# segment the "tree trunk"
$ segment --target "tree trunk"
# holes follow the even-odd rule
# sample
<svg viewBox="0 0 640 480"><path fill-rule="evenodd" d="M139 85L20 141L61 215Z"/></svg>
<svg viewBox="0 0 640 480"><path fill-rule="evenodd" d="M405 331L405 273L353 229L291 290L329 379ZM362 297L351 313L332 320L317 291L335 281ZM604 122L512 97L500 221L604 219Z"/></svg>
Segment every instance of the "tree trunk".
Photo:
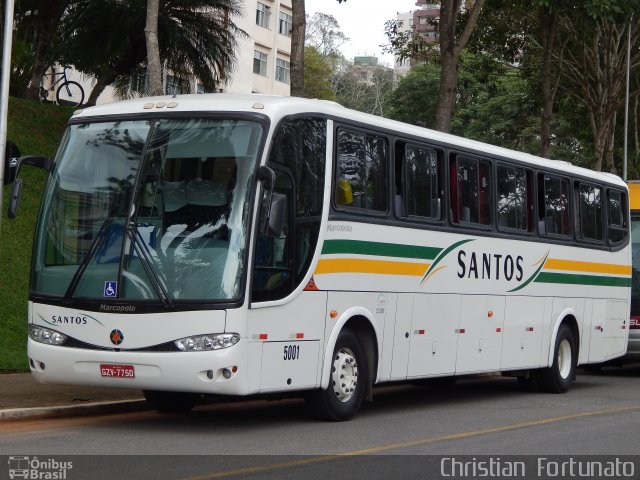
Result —
<svg viewBox="0 0 640 480"><path fill-rule="evenodd" d="M31 80L26 92L26 97L36 100L39 98L41 81L48 67L50 67L52 62L51 53L53 46L58 42L58 26L68 4L68 0L48 0L46 1L38 2L37 16L34 20L35 26L34 64L31 75Z"/></svg>
<svg viewBox="0 0 640 480"><path fill-rule="evenodd" d="M116 74L109 73L109 74L102 76L98 78L96 83L92 90L90 95L85 104L85 107L95 106L98 98L105 88L110 85L114 82L116 78Z"/></svg>
<svg viewBox="0 0 640 480"><path fill-rule="evenodd" d="M615 138L615 134L617 119L617 113L613 116L609 130L609 134L607 138L607 142L605 152L605 157L606 161L607 171L614 174L617 174L617 171L614 160Z"/></svg>
<svg viewBox="0 0 640 480"><path fill-rule="evenodd" d="M558 16L557 12L549 12L548 7L540 7L539 14L539 22L542 29L543 50L542 81L543 109L541 120L541 143L540 156L550 158L551 136L551 125L553 117L553 108L556 90L553 85L552 70L552 63Z"/></svg>
<svg viewBox="0 0 640 480"><path fill-rule="evenodd" d="M434 129L444 132L449 132L456 98L457 74L459 56L466 46L476 25L485 0L477 0L469 1L467 7L469 11L466 22L461 33L456 35L457 18L462 0L442 0L440 9L439 38L441 69L439 97L436 109Z"/></svg>
<svg viewBox="0 0 640 480"><path fill-rule="evenodd" d="M292 27L291 48L290 81L290 95L301 97L304 93L304 46L306 21L305 4L304 0L292 0Z"/></svg>
<svg viewBox="0 0 640 480"><path fill-rule="evenodd" d="M162 80L162 72L160 58L158 39L158 28L159 0L147 0L146 24L144 29L145 35L147 54L147 67L150 95L163 95Z"/></svg>

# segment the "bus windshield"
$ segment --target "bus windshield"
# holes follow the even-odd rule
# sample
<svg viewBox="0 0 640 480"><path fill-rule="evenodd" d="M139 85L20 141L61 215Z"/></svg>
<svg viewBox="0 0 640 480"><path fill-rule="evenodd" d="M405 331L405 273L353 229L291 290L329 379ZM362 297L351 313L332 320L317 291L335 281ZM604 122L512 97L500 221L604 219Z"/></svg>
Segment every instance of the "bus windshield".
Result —
<svg viewBox="0 0 640 480"><path fill-rule="evenodd" d="M183 300L228 301L241 297L248 224L248 205L263 133L261 125L254 121L235 119L178 119L174 118L74 124L68 128L54 163L36 233L32 294L52 297L160 301L166 304Z"/></svg>

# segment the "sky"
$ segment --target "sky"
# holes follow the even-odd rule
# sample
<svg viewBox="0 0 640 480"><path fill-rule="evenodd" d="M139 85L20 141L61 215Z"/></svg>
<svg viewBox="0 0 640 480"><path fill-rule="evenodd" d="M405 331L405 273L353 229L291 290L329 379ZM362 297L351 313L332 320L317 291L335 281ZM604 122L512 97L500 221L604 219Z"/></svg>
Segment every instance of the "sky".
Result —
<svg viewBox="0 0 640 480"><path fill-rule="evenodd" d="M346 36L350 38L350 42L346 43L341 49L346 58L351 59L355 56L368 55L379 57L380 64L393 65L393 55L383 55L380 45L388 42L384 32L384 25L387 20L396 19L397 12L407 12L417 9L415 0L349 0L340 4L335 0L305 0L306 15L312 16L314 12L319 12L332 15L336 18Z"/></svg>

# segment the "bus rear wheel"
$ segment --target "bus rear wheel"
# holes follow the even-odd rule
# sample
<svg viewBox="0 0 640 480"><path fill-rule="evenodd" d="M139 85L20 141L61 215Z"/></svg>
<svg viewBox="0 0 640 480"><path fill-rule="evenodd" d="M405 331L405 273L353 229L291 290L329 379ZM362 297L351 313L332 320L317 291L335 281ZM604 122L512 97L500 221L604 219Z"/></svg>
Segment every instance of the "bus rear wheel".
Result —
<svg viewBox="0 0 640 480"><path fill-rule="evenodd" d="M364 397L368 374L368 364L361 344L356 335L350 329L345 329L339 335L334 350L329 383L328 388L311 392L306 398L307 409L314 418L333 421L343 421L350 420L361 406Z"/></svg>
<svg viewBox="0 0 640 480"><path fill-rule="evenodd" d="M565 393L569 388L574 378L577 362L577 354L576 341L572 329L566 324L562 324L558 331L555 344L553 364L548 368L542 369L537 372L537 379L543 391L554 393Z"/></svg>
<svg viewBox="0 0 640 480"><path fill-rule="evenodd" d="M198 402L201 396L199 394L178 392L159 391L149 390L144 390L143 393L150 406L156 410L163 413L185 413L190 411Z"/></svg>

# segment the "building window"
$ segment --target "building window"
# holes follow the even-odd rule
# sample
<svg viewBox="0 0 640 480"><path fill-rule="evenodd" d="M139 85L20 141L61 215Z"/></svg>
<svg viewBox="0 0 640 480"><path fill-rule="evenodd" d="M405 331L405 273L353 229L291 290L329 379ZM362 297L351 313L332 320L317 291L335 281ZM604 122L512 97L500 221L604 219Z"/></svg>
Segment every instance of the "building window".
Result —
<svg viewBox="0 0 640 480"><path fill-rule="evenodd" d="M279 29L278 27L279 34L289 37L291 37L292 27L292 16L284 12L280 12L279 15Z"/></svg>
<svg viewBox="0 0 640 480"><path fill-rule="evenodd" d="M275 80L288 84L290 83L290 62L277 58L276 61L276 67Z"/></svg>
<svg viewBox="0 0 640 480"><path fill-rule="evenodd" d="M267 68L267 54L258 51L254 51L254 57L253 72L262 76L266 76Z"/></svg>
<svg viewBox="0 0 640 480"><path fill-rule="evenodd" d="M187 93L191 92L188 83L182 79L173 75L167 75L166 80L166 85L165 90L167 95L174 95Z"/></svg>
<svg viewBox="0 0 640 480"><path fill-rule="evenodd" d="M265 28L269 28L271 9L270 7L261 3L257 3L256 20L256 25L258 25Z"/></svg>

